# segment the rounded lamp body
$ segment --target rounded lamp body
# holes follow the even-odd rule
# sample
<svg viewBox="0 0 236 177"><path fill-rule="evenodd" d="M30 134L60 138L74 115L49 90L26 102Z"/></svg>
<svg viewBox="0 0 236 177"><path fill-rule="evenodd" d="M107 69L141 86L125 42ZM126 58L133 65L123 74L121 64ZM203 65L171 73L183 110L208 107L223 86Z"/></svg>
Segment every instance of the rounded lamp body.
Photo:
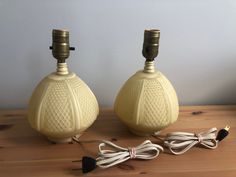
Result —
<svg viewBox="0 0 236 177"><path fill-rule="evenodd" d="M116 98L114 108L116 114L121 121L126 125L127 125L131 132L143 136L150 135L161 130L176 121L178 116L179 110L178 101L176 93L173 87L169 81L161 72L157 71L150 73L146 73L142 71L139 71L129 79L128 79L121 89Z"/></svg>
<svg viewBox="0 0 236 177"><path fill-rule="evenodd" d="M86 84L78 77L73 73L69 73L65 75L58 75L57 73L53 73L43 79L38 85L34 91L30 99L29 106L29 112L28 119L32 127L38 131L45 135L51 140L55 142L66 142L71 141L72 136L80 136L95 120L99 112L98 104L95 96Z"/></svg>

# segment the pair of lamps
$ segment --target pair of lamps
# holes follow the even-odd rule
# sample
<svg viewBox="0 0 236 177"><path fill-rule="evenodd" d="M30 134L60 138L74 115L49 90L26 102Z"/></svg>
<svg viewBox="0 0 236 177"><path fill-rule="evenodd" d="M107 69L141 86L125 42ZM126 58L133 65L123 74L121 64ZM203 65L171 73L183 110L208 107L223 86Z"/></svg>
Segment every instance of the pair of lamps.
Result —
<svg viewBox="0 0 236 177"><path fill-rule="evenodd" d="M29 112L28 119L31 126L38 131L47 136L49 140L59 143L70 142L74 136L79 137L95 120L99 112L99 107L95 96L86 84L74 72L69 72L65 61L69 56L70 51L75 49L69 45L69 31L65 30L52 30L52 45L50 48L54 57L57 59L57 70L44 78L38 85L31 96L29 104ZM119 92L115 101L114 110L118 118L134 133L138 135L145 136L150 135L166 127L177 120L179 111L178 100L174 88L165 76L160 72L155 69L154 63L154 59L158 54L160 30L144 30L143 56L146 58L144 69L137 72L127 80Z"/></svg>

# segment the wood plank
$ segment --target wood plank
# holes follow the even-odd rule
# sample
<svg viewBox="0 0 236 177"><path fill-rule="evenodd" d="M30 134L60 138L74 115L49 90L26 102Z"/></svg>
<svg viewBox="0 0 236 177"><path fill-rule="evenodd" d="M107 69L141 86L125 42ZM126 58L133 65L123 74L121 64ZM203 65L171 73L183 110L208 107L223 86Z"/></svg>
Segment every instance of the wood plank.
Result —
<svg viewBox="0 0 236 177"><path fill-rule="evenodd" d="M156 143L163 143L153 137L139 137L131 134L123 124L117 119L112 110L108 109L103 109L95 123L88 129L80 139L81 144L52 144L46 138L30 128L26 118L27 114L27 110L0 110L0 176L8 177L9 176L36 176L34 177L42 176L46 177L53 176L61 177L72 176L80 176L83 174L79 171L72 171L71 168L80 167L80 164L75 164L70 161L80 159L85 155L96 157L98 151L97 147L101 139L109 140L125 147L137 145L148 139ZM230 134L225 140L221 142L218 148L214 150L196 147L181 156L170 155L167 151L154 160L147 161L133 160L128 161L122 164L105 170L101 169L97 169L85 176L136 176L140 175L145 176L171 176L179 176L183 177L192 176L236 176L236 160L235 156L236 152L236 106L195 106L181 107L178 121L166 129L162 131L163 136L166 132L178 131L199 132L213 127L222 128L227 124L231 126Z"/></svg>

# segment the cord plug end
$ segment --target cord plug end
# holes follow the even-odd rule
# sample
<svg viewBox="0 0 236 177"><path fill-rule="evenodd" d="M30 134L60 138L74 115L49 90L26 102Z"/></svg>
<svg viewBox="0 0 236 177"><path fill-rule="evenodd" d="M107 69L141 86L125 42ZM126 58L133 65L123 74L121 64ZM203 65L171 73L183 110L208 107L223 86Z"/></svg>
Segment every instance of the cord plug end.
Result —
<svg viewBox="0 0 236 177"><path fill-rule="evenodd" d="M71 169L74 170L82 170L83 173L87 173L92 171L97 167L96 163L96 159L95 159L91 157L85 156L81 159L83 160L79 160L73 161L71 162L80 162L82 161L82 168L76 169Z"/></svg>
<svg viewBox="0 0 236 177"><path fill-rule="evenodd" d="M226 126L224 129L227 131L229 131L230 127L231 126L227 125Z"/></svg>
<svg viewBox="0 0 236 177"><path fill-rule="evenodd" d="M226 138L227 135L228 137L230 126L227 125L225 128L220 130L217 135L216 140L221 141L225 138Z"/></svg>
<svg viewBox="0 0 236 177"><path fill-rule="evenodd" d="M90 157L84 156L82 159L82 171L83 173L87 173L94 170L97 166L96 165L96 160L95 159Z"/></svg>

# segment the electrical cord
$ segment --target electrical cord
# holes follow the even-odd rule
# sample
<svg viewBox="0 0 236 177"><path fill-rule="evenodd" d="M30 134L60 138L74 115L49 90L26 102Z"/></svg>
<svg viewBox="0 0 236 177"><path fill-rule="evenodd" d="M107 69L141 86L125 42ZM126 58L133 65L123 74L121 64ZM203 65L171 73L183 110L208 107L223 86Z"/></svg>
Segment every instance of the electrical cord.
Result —
<svg viewBox="0 0 236 177"><path fill-rule="evenodd" d="M212 128L205 132L197 133L199 134L194 133L182 132L176 132L168 133L164 139L164 146L168 148L172 154L179 155L184 153L194 146L198 144L210 149L214 149L217 148L219 141L223 140L228 134L228 130L231 128L228 126L227 126L223 129L221 129L217 134L217 128Z"/></svg>
<svg viewBox="0 0 236 177"><path fill-rule="evenodd" d="M119 164L130 159L139 159L148 160L156 158L159 154L159 153L163 151L163 147L159 145L153 143L149 140L146 140L141 144L135 147L128 148L124 148L113 143L109 141L103 141L103 142L99 144L99 155L96 159L89 157L86 156L82 158L82 171L83 173L87 173L93 170L97 167L104 168L108 168L115 165ZM108 146L112 149L102 149L106 146ZM77 161L72 161L75 162L79 162ZM79 169L74 169L77 170Z"/></svg>
<svg viewBox="0 0 236 177"><path fill-rule="evenodd" d="M118 164L128 160L131 159L140 159L147 160L156 158L163 149L160 145L154 144L149 140L146 140L141 144L136 147L128 148L124 148L117 145L109 141L105 141L99 145L99 157L95 160L97 160L97 166L101 167L102 168L107 168ZM111 150L101 149L107 145L115 150Z"/></svg>
<svg viewBox="0 0 236 177"><path fill-rule="evenodd" d="M163 147L157 144L152 143L150 140L146 140L141 144L135 147L128 148L124 148L113 143L109 141L102 141L98 147L99 151L97 159L91 157L85 156L80 160L72 161L75 162L82 162L82 168L72 170L82 170L83 173L87 173L93 170L98 167L103 168L108 168L126 161L130 159L140 159L147 160L156 158L163 150ZM164 142L164 146L168 148L172 154L178 155L182 154L186 152L194 146L198 144L210 149L214 149L218 147L219 142L223 140L229 133L230 126L226 126L225 128L217 132L217 128L212 128L207 131L196 134L197 133L180 132L176 132L168 133L163 140ZM73 140L78 143L79 143L78 137L73 137ZM154 137L158 138L160 134L155 134ZM107 146L111 148L105 149L103 148Z"/></svg>

